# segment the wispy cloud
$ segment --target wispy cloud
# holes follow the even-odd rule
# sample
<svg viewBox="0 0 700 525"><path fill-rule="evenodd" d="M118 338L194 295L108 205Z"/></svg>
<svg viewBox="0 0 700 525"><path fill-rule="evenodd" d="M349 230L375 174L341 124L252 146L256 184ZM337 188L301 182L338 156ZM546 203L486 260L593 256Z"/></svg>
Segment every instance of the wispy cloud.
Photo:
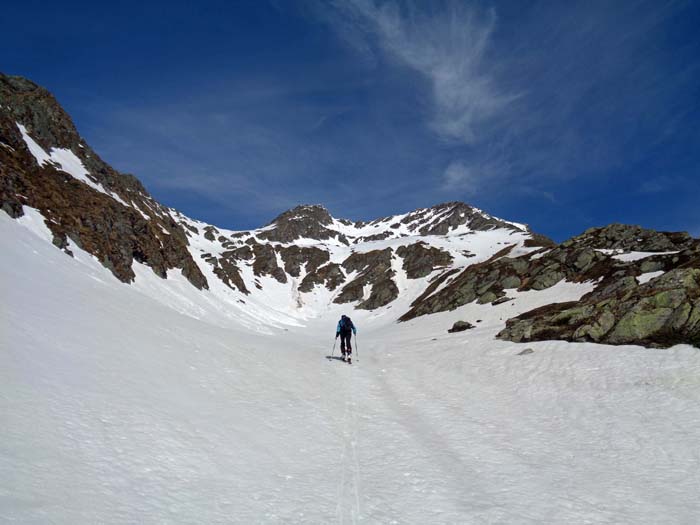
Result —
<svg viewBox="0 0 700 525"><path fill-rule="evenodd" d="M472 194L477 190L478 182L478 178L473 172L472 168L459 161L452 161L447 167L443 175L443 188L450 191L457 190Z"/></svg>
<svg viewBox="0 0 700 525"><path fill-rule="evenodd" d="M369 53L371 48L368 42L374 42L387 58L414 70L427 80L431 91L433 109L429 125L444 139L469 144L476 142L491 119L502 113L515 97L501 89L493 78L487 56L489 45L496 22L496 15L494 9L482 10L459 2L434 3L435 9L427 11L412 4L378 3L371 0L350 0L336 3L336 7L342 15L333 18L334 25L345 40L365 53Z"/></svg>
<svg viewBox="0 0 700 525"><path fill-rule="evenodd" d="M511 192L535 189L535 193L552 196L553 185L605 176L643 158L647 151L634 143L670 141L684 115L672 96L692 80L692 69L670 78L666 71L670 60L657 50L658 32L682 3L659 3L606 5L536 5L500 20L495 9L485 9L477 4L445 0L418 2L395 0L340 0L318 10L340 38L380 67L386 62L405 68L424 83L428 109L424 113L426 126L441 140L440 149L448 167L437 175L440 190L448 188L469 194L469 188L478 184L482 195L488 188ZM662 191L660 181L650 181L639 190L648 192ZM406 90L415 89L416 80L406 79Z"/></svg>
<svg viewBox="0 0 700 525"><path fill-rule="evenodd" d="M462 199L520 221L538 213L545 228L555 223L545 212L570 219L561 228L581 229L569 224L589 225L584 212L575 212L611 195L627 195L627 202L673 200L664 210L675 210L678 194L685 196L697 164L700 67L696 50L697 33L684 9L691 2L646 0L605 3L486 3L450 0L304 0L294 3L276 1L263 28L241 32L242 39L218 38L210 48L198 48L191 71L199 71L203 57L214 57L199 73L154 83L161 75L153 71L149 91L134 90L119 109L102 100L87 116L86 97L76 97L78 110L93 125L88 140L119 168L134 172L170 204L197 210L196 201L205 200L207 216L217 211L232 228L240 218L259 224L298 202L323 202L338 215L364 219L451 199ZM246 4L233 3L231 19L246 20ZM262 13L254 1L256 22ZM245 50L260 50L253 59ZM677 174L687 181L678 186ZM128 85L140 85L140 77Z"/></svg>

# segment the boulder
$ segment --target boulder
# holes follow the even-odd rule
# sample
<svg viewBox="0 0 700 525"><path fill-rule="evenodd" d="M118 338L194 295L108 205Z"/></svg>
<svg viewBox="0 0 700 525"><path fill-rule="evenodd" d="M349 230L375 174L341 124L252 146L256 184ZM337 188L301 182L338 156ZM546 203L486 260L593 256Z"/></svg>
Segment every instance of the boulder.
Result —
<svg viewBox="0 0 700 525"><path fill-rule="evenodd" d="M450 333L454 333L463 331L474 328L474 325L466 321L458 321L453 324L452 328L448 329L449 334Z"/></svg>
<svg viewBox="0 0 700 525"><path fill-rule="evenodd" d="M551 305L528 312L507 321L506 326L496 337L516 342L556 339L572 341L588 341L611 344L633 344L655 347L667 347L680 342L700 346L700 268L680 268L669 271L651 282L632 288L623 288L610 287L610 295L590 294L579 302Z"/></svg>

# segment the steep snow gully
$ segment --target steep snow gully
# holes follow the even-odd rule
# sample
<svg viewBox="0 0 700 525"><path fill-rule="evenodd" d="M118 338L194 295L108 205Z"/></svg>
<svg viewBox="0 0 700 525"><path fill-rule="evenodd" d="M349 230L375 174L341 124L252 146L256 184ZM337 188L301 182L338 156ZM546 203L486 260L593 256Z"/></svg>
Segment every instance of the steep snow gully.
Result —
<svg viewBox="0 0 700 525"><path fill-rule="evenodd" d="M469 304L453 312L429 315L396 325L386 312L349 311L359 328L360 360L356 366L329 359L337 317L349 307L328 303L318 316L260 326L216 317L188 283L138 270L135 285L122 284L88 254L73 246L74 259L53 247L40 217L28 211L17 221L0 212L2 307L0 391L0 522L40 523L696 523L700 518L700 354L683 344L666 350L557 342L531 343L532 353L518 356L525 346L493 339L507 318L542 304L578 298L593 285L563 282L542 292L522 292L499 306ZM445 330L457 319L480 320L474 329L451 335Z"/></svg>

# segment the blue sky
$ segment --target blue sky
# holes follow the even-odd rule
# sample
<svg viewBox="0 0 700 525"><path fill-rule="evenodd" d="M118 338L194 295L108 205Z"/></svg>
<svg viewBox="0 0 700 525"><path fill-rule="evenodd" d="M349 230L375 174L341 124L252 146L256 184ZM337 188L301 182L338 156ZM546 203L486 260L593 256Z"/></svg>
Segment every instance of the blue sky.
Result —
<svg viewBox="0 0 700 525"><path fill-rule="evenodd" d="M262 225L282 211L300 203L322 203L338 217L369 219L451 200L462 200L561 240L592 226L621 222L700 233L700 3L687 1L469 2L448 1L414 2L360 0L332 1L251 0L234 2L83 2L11 2L3 6L0 71L29 77L54 93L93 148L117 169L137 175L157 199L194 217L225 227L241 229Z"/></svg>

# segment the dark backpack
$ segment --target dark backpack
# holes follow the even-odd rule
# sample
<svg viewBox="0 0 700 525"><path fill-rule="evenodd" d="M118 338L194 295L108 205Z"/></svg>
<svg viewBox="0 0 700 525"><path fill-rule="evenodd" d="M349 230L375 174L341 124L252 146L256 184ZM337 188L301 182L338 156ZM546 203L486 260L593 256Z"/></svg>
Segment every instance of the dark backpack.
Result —
<svg viewBox="0 0 700 525"><path fill-rule="evenodd" d="M347 331L352 329L353 324L350 318L346 316L342 317L340 322L341 330Z"/></svg>

